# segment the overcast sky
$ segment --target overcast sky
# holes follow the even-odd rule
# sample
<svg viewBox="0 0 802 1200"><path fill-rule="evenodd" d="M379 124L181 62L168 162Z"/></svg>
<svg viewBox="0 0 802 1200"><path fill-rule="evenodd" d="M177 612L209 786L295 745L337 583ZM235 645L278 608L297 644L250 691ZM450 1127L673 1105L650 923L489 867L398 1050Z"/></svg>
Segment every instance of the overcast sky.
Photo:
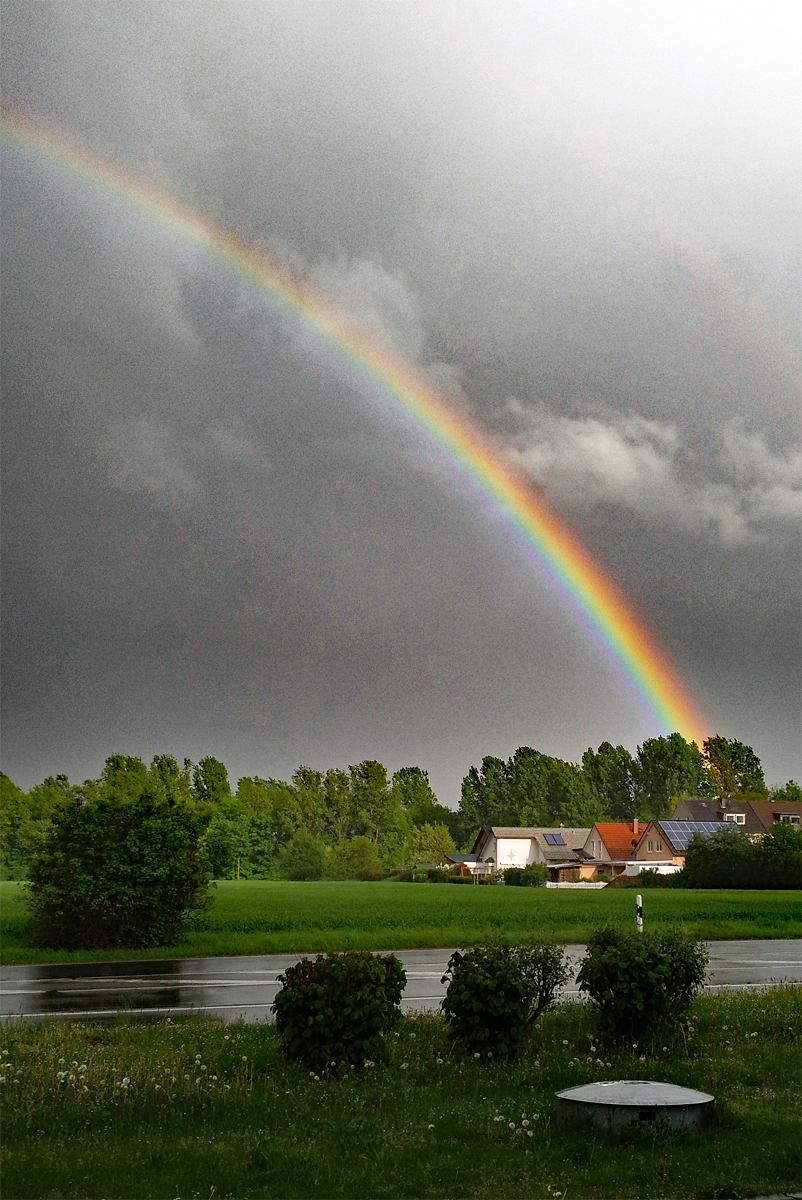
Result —
<svg viewBox="0 0 802 1200"><path fill-rule="evenodd" d="M5 100L35 121L190 202L217 222L275 252L462 399L573 527L666 645L710 729L753 744L772 784L800 775L800 109L799 4L763 0L408 2L16 0L4 8L2 65ZM24 788L62 770L76 781L98 774L109 752L221 757L231 774L288 777L300 763L321 768L369 759L427 768L440 799L455 806L467 767L525 744L573 761L605 739L631 748L661 731L601 657L546 578L442 465L338 359L165 225L22 148L5 145L3 178L4 770Z"/></svg>

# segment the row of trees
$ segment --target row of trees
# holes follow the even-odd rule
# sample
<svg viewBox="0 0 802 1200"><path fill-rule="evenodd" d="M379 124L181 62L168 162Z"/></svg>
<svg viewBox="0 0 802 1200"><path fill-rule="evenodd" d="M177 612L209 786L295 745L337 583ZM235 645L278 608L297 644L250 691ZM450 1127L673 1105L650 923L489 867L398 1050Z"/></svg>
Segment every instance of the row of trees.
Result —
<svg viewBox="0 0 802 1200"><path fill-rule="evenodd" d="M633 757L626 748L603 742L595 752L589 747L579 763L569 763L523 746L508 760L485 756L480 767L471 767L463 783L460 811L466 827L487 824L505 826L565 825L585 828L595 821L660 818L668 816L681 798L766 799L769 795L759 758L751 747L719 735L707 739L701 749L678 733L646 740ZM800 787L791 781L785 788L773 790L791 798L802 799Z"/></svg>
<svg viewBox="0 0 802 1200"><path fill-rule="evenodd" d="M49 778L24 794L7 776L0 776L0 869L4 878L25 878L45 841L54 814L66 805L81 807L100 800L108 806L126 805L153 793L191 809L200 823L202 851L208 872L217 878L318 878L328 873L345 878L371 878L385 869L406 867L417 861L439 862L449 850L468 850L481 824L590 826L594 821L667 816L681 796L765 798L768 794L759 759L750 747L722 737L709 738L700 749L677 734L646 740L633 757L624 747L606 743L584 754L581 763L570 763L523 746L508 761L488 756L465 776L459 808L456 812L439 803L424 769L406 766L389 778L384 765L374 760L323 772L300 766L289 782L244 776L232 790L224 763L210 756L195 764L159 754L148 767L138 758L115 754L107 759L101 778L73 786L64 775ZM802 798L800 787L790 782L782 792L789 798Z"/></svg>

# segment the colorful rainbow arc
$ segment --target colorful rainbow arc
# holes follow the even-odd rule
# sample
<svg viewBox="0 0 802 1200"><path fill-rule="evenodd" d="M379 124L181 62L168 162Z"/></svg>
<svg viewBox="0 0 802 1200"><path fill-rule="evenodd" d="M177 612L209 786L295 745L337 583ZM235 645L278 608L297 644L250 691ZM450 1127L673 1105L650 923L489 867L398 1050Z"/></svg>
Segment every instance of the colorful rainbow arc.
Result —
<svg viewBox="0 0 802 1200"><path fill-rule="evenodd" d="M312 330L382 390L457 467L463 479L489 503L545 569L601 650L615 665L656 718L663 732L677 731L700 744L704 736L704 724L655 641L585 549L517 471L502 456L488 435L452 401L436 390L420 371L368 336L321 295L251 243L214 225L203 215L128 172L60 139L8 109L0 111L0 128L8 138L66 165L71 171L120 196L181 233L234 273L266 292L272 304Z"/></svg>

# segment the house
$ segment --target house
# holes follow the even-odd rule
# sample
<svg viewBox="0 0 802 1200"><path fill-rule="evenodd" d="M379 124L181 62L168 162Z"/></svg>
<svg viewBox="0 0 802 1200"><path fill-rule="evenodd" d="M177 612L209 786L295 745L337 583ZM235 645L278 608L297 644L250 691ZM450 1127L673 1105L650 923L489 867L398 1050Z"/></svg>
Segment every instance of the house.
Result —
<svg viewBox="0 0 802 1200"><path fill-rule="evenodd" d="M461 875L476 875L489 872L492 868L488 868L484 871L480 870L475 854L466 854L446 853L444 856L446 869L457 868L457 873Z"/></svg>
<svg viewBox="0 0 802 1200"><path fill-rule="evenodd" d="M588 857L583 848L589 832L588 828L544 827L499 827L483 826L476 838L470 854L476 858L477 869L504 870L510 867L524 867L532 863L543 863L547 865L553 878L562 881L569 874L579 873L578 877L589 877L587 866Z"/></svg>
<svg viewBox="0 0 802 1200"><path fill-rule="evenodd" d="M799 826L802 821L802 803L798 801L762 801L731 799L685 799L678 803L672 815L672 820L725 822L734 824L754 840L775 824L789 822Z"/></svg>
<svg viewBox="0 0 802 1200"><path fill-rule="evenodd" d="M594 874L601 870L608 871L612 877L625 873L634 874L634 851L641 835L646 827L646 822L635 819L630 822L596 822L590 831L583 848L585 852L593 862Z"/></svg>
<svg viewBox="0 0 802 1200"><path fill-rule="evenodd" d="M686 849L694 835L709 837L722 828L722 821L713 820L672 820L653 820L649 822L638 843L634 856L641 870L645 867L658 870L665 874L665 867L660 867L660 863L670 863L669 870L676 870L684 866Z"/></svg>

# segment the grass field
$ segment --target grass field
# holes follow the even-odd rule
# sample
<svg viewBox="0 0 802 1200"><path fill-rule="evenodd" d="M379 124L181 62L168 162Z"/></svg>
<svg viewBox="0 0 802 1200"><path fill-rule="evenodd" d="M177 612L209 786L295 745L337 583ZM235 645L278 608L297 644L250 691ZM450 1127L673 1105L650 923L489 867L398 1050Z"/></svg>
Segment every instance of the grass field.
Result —
<svg viewBox="0 0 802 1200"><path fill-rule="evenodd" d="M189 932L181 945L140 952L139 957L239 955L353 948L388 949L459 946L475 941L494 931L506 931L511 937L534 934L565 942L583 942L593 928L604 922L631 926L634 922L634 893L628 889L568 890L388 883L220 881L215 889L213 905L203 919L203 927ZM646 927L681 924L683 929L703 939L782 938L802 936L802 909L799 892L755 891L649 890L643 894ZM70 952L32 951L26 947L27 912L19 883L0 883L0 951L4 964L137 957L136 952Z"/></svg>
<svg viewBox="0 0 802 1200"><path fill-rule="evenodd" d="M3 1094L2 1182L4 1196L18 1200L55 1197L218 1200L255 1198L529 1197L533 1200L694 1200L761 1195L800 1188L799 1100L802 1083L802 989L782 988L767 992L699 998L684 1032L656 1043L603 1051L593 1039L588 1006L566 1004L547 1014L516 1063L464 1060L452 1048L440 1017L405 1018L399 1034L389 1039L389 1063L319 1078L281 1059L274 1026L219 1025L195 1020L150 1026L23 1026L0 1031L0 1084ZM669 1133L657 1126L641 1126L615 1139L597 1132L557 1130L554 1091L602 1078L660 1079L714 1094L713 1116L705 1131Z"/></svg>

